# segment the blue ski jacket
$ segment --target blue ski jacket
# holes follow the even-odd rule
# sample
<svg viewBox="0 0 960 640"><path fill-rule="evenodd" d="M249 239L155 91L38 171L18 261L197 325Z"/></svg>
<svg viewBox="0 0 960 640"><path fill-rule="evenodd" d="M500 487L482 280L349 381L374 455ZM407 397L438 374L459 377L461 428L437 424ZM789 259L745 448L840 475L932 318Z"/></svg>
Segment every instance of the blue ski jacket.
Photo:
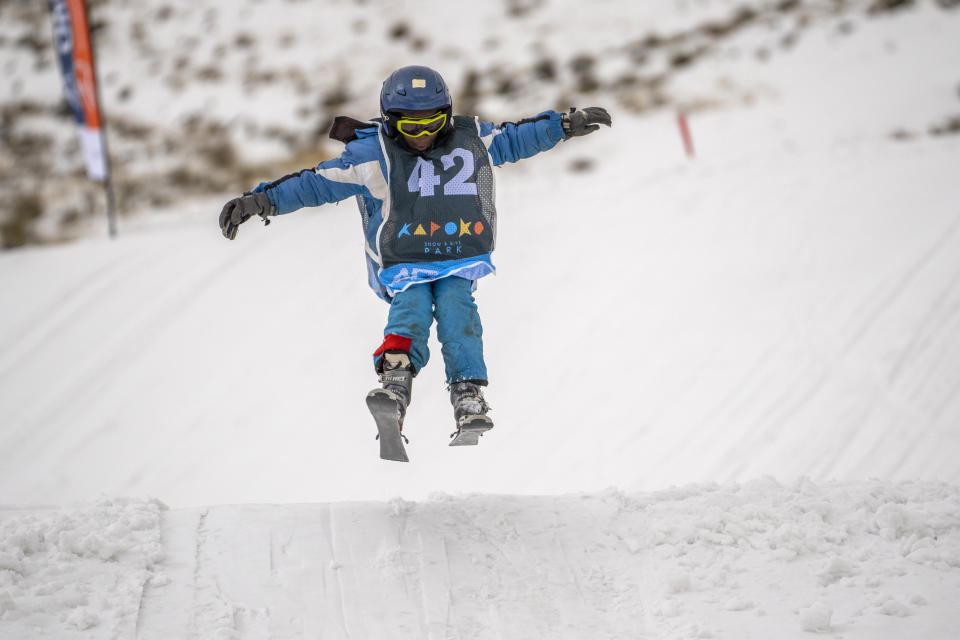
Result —
<svg viewBox="0 0 960 640"><path fill-rule="evenodd" d="M489 253L473 257L390 265L385 266L378 249L378 233L389 214L389 178L382 128L377 121L370 121L370 128L360 128L339 157L320 163L317 167L286 176L276 181L258 185L253 191L266 193L279 215L310 207L356 197L362 218L369 284L376 294L386 300L414 284L456 275L473 281L495 272ZM479 136L487 150L491 164L497 166L527 158L552 148L565 138L561 123L561 113L546 111L533 118L497 125L474 118Z"/></svg>

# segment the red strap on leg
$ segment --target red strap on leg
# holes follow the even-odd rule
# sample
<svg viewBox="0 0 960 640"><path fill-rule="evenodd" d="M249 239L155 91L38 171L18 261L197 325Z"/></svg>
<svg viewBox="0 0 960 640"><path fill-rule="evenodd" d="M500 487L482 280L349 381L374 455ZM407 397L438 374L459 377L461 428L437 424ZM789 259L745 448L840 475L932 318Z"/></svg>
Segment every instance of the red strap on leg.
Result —
<svg viewBox="0 0 960 640"><path fill-rule="evenodd" d="M373 357L379 357L386 351L400 351L409 353L412 342L412 338L392 334L388 334L378 349L374 352Z"/></svg>

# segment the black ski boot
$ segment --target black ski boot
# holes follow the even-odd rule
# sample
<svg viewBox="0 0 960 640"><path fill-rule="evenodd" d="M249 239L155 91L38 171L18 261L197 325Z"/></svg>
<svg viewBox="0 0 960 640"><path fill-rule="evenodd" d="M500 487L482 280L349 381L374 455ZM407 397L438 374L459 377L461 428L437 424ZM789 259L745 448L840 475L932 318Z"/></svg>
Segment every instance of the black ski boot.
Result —
<svg viewBox="0 0 960 640"><path fill-rule="evenodd" d="M486 414L490 409L483 396L481 384L474 381L463 381L450 385L450 399L454 409L457 431L452 434L451 446L476 445L481 435L493 427L493 422Z"/></svg>
<svg viewBox="0 0 960 640"><path fill-rule="evenodd" d="M408 354L401 352L387 352L382 359L380 378L383 388L371 390L368 394L366 400L367 405L376 422L380 447L380 455L381 459L408 462L408 458L404 446L406 439L402 432L403 419L412 394L412 384L414 373Z"/></svg>

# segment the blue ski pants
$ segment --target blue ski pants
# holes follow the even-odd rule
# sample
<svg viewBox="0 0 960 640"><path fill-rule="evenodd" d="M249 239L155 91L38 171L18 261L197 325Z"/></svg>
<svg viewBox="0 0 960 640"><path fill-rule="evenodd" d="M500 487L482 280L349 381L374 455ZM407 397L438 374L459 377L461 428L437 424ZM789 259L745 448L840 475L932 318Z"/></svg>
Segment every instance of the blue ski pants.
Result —
<svg viewBox="0 0 960 640"><path fill-rule="evenodd" d="M472 292L473 281L453 276L434 281L413 285L393 297L384 334L386 338L385 346L397 337L410 338L409 355L416 372L426 365L429 359L428 340L433 319L437 321L437 335L445 365L447 383L451 384L466 380L487 381L487 373L483 356L482 341L482 328L478 311Z"/></svg>

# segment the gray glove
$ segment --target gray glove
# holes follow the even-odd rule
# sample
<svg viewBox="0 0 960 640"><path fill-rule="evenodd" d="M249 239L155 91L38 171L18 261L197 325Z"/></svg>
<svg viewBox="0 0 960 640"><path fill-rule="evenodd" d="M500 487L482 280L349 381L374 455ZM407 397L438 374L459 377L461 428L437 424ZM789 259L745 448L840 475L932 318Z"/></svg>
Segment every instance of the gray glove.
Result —
<svg viewBox="0 0 960 640"><path fill-rule="evenodd" d="M569 113L562 114L561 121L564 132L567 138L589 134L598 129L600 124L606 124L608 127L612 125L612 119L608 112L602 107L588 107L579 112L574 106Z"/></svg>
<svg viewBox="0 0 960 640"><path fill-rule="evenodd" d="M270 224L266 216L275 215L276 209L264 192L257 193L247 193L240 197L232 199L224 205L219 218L219 224L224 237L231 240L235 239L239 225L255 215L261 216L266 224Z"/></svg>

